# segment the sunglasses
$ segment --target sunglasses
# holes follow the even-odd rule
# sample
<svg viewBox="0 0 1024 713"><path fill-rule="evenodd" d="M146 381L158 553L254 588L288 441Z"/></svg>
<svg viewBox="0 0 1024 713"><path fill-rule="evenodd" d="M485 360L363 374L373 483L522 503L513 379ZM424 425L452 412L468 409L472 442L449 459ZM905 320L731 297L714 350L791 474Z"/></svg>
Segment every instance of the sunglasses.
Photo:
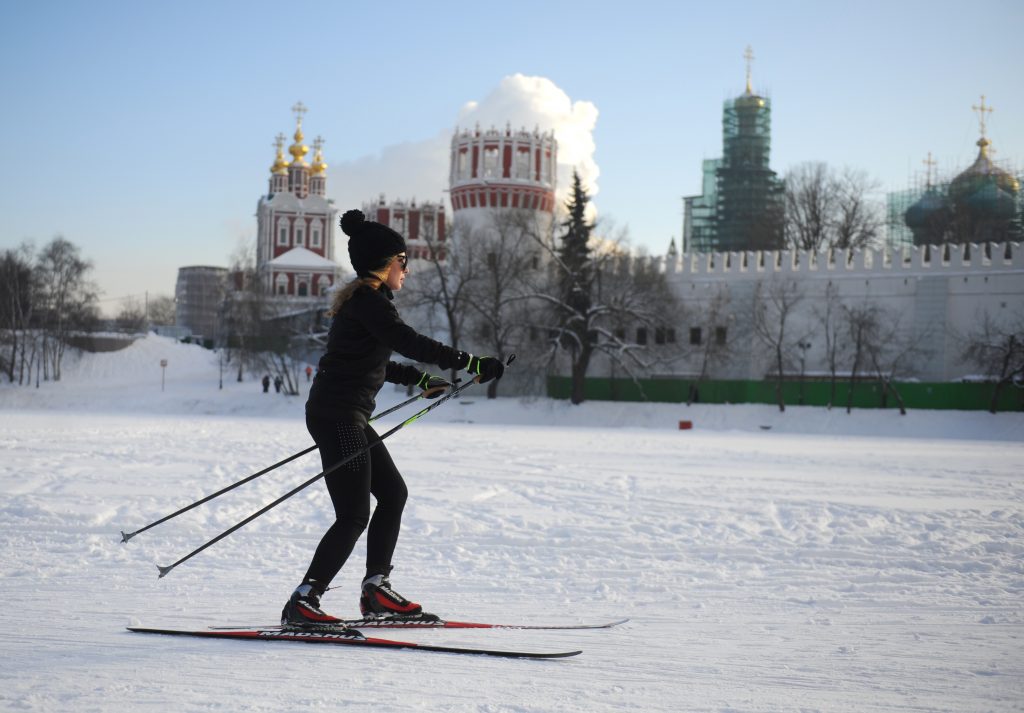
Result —
<svg viewBox="0 0 1024 713"><path fill-rule="evenodd" d="M396 255L394 259L396 261L400 264L403 269L406 269L408 266L408 256L403 254L399 255Z"/></svg>

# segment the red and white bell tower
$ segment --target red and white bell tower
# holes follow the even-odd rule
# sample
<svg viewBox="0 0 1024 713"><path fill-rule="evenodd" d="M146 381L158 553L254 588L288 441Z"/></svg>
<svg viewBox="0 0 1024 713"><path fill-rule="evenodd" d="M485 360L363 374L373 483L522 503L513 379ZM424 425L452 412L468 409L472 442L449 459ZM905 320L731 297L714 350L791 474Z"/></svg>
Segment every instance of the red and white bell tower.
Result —
<svg viewBox="0 0 1024 713"><path fill-rule="evenodd" d="M541 133L536 128L532 133L524 129L514 132L509 124L503 132L493 128L482 132L478 126L473 130L456 131L452 139L449 186L454 220L483 228L488 224L489 214L495 210L518 209L533 211L550 223L555 209L557 143L553 132Z"/></svg>
<svg viewBox="0 0 1024 713"><path fill-rule="evenodd" d="M314 152L312 166L304 159L310 148L303 143L302 120L307 108L299 101L292 109L296 116L294 143L288 148L293 160L286 160L283 149L286 138L280 133L275 139L276 159L270 169L269 192L259 198L257 209L257 273L265 291L277 297L314 298L321 296L335 283L340 267L334 260L334 228L337 211L326 197L326 165L322 154L323 140L319 137L313 142Z"/></svg>

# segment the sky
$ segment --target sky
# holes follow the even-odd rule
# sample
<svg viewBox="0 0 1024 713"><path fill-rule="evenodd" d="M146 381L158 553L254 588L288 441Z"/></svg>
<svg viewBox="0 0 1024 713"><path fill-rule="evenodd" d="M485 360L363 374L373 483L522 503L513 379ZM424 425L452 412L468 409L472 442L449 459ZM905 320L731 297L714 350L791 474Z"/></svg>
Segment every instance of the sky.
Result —
<svg viewBox="0 0 1024 713"><path fill-rule="evenodd" d="M521 2L505 5L458 2L192 2L39 1L0 4L0 147L12 166L0 173L0 250L64 235L92 262L104 312L113 314L126 296L172 295L178 267L227 264L240 245L255 240L257 199L267 188L275 135L294 133L293 104L303 101L305 142L323 136L330 197L342 211L378 197L447 201L448 146L455 127L523 126L555 131L560 143L560 193L573 167L584 173L603 231L627 233L633 248L661 255L682 232L682 197L700 192L701 160L721 156L721 104L743 92L746 73L744 49L753 47L753 88L773 101L771 166L780 173L808 160L861 170L880 183L878 198L920 180L930 151L940 176L952 176L974 161L980 124L973 108L985 94L988 133L997 159L1024 168L1024 103L1017 45L1024 20L1024 3L1012 0L841 2Z"/></svg>

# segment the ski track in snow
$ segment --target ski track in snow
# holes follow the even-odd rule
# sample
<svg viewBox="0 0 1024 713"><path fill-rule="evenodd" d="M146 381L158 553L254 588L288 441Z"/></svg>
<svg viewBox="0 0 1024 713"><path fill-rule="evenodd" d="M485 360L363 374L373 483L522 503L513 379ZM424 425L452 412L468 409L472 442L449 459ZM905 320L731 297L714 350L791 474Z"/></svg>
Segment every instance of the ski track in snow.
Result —
<svg viewBox="0 0 1024 713"><path fill-rule="evenodd" d="M632 619L623 626L603 631L381 631L383 637L455 645L552 650L583 648L583 656L561 661L524 661L288 644L225 642L129 634L126 624L188 629L219 623L273 624L331 518L329 499L319 483L158 580L155 564L167 565L321 469L315 452L121 545L119 530L133 530L310 444L301 417L301 400L254 395L252 382L205 397L196 381L201 364L179 383L178 396L140 395L134 369L81 368L93 381L49 390L0 390L0 591L4 603L0 636L0 710L163 711L391 710L526 713L545 711L1008 711L1024 709L1024 436L1020 414L1007 414L997 440L956 439L989 414L911 414L932 437L893 435L860 423L857 435L819 433L824 411L793 409L783 417L736 406L738 418L779 419L772 431L624 427L604 416L572 423L546 402L449 403L388 441L411 490L393 578L397 588L450 618L519 623ZM354 615L364 552L362 541L323 604L337 614ZM617 405L615 414L635 411L637 424L665 406ZM678 406L674 413L721 419L728 407L695 411ZM236 415L275 398L261 418Z"/></svg>

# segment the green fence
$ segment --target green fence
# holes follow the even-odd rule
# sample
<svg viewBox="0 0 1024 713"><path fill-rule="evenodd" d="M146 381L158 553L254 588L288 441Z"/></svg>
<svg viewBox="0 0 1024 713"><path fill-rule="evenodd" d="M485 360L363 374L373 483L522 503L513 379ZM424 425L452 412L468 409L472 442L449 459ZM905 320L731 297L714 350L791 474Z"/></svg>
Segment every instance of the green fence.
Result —
<svg viewBox="0 0 1024 713"><path fill-rule="evenodd" d="M684 403L691 388L697 388L695 403L777 403L775 381L736 381L710 380L697 383L689 380L653 379L634 381L626 379L587 378L584 395L588 400ZM930 383L908 382L895 385L908 409L988 410L995 385L987 383ZM831 397L831 383L819 381L785 381L783 385L783 399L787 405L827 405ZM878 382L858 381L853 388L853 408L898 408L898 403ZM1007 384L1002 388L997 407L999 411L1024 411L1024 389ZM568 399L571 391L570 377L553 376L548 378L548 395L553 398ZM845 407L848 397L849 381L838 381L833 406Z"/></svg>

